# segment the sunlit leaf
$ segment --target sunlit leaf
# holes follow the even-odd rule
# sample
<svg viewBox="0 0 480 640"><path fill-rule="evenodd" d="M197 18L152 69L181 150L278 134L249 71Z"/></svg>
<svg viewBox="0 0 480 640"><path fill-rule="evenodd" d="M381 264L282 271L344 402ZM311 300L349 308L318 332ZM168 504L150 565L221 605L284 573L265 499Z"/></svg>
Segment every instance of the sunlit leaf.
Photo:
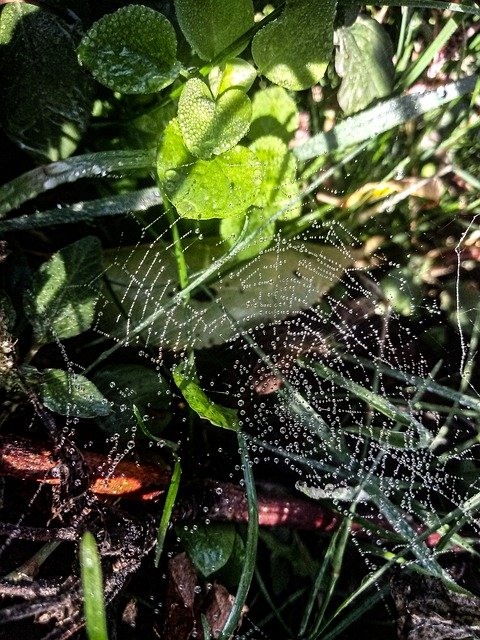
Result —
<svg viewBox="0 0 480 640"><path fill-rule="evenodd" d="M299 121L299 115L295 102L286 90L278 86L272 86L256 92L252 101L252 120L248 134L248 137L253 140L264 135L273 135L278 137L287 143L291 139L298 127Z"/></svg>
<svg viewBox="0 0 480 640"><path fill-rule="evenodd" d="M229 89L234 88L241 89L246 92L249 90L255 79L257 74L255 68L248 62L240 58L235 58L228 61L219 66L214 67L210 72L208 77L209 85L213 95L216 97Z"/></svg>
<svg viewBox="0 0 480 640"><path fill-rule="evenodd" d="M198 78L188 80L181 94L178 106L178 120L185 144L191 153L197 157L207 159L213 155L218 155L233 148L247 132L250 124L252 110L250 100L242 90L233 88L223 92L215 101L208 86Z"/></svg>
<svg viewBox="0 0 480 640"><path fill-rule="evenodd" d="M80 542L79 553L79 559L83 594L84 606L85 623L87 634L89 640L108 640L104 596L104 589L101 563L98 548L93 534L88 531L83 534Z"/></svg>
<svg viewBox="0 0 480 640"><path fill-rule="evenodd" d="M250 147L264 167L264 175L259 194L254 204L258 207L268 208L271 212L275 209L279 210L285 207L297 197L299 193L298 184L295 180L296 174L296 159L289 151L285 143L280 139L274 136L264 136L255 140ZM282 216L282 220L293 218L300 214L301 204L298 200Z"/></svg>
<svg viewBox="0 0 480 640"><path fill-rule="evenodd" d="M190 44L200 57L206 60L212 59L254 25L254 16L252 0L204 0L200 2L196 0L175 0L175 8L178 21L183 33ZM247 43L236 52L240 53Z"/></svg>
<svg viewBox="0 0 480 640"><path fill-rule="evenodd" d="M58 369L47 369L42 372L42 381L40 387L42 401L47 408L62 415L81 418L90 418L108 415L110 411L110 405L93 383L83 376Z"/></svg>
<svg viewBox="0 0 480 640"><path fill-rule="evenodd" d="M32 4L15 2L0 7L0 123L7 133L25 150L41 162L58 160L69 156L76 148L87 126L93 101L93 83L79 66L76 58L75 43L68 25L52 12L40 8Z"/></svg>
<svg viewBox="0 0 480 640"><path fill-rule="evenodd" d="M260 75L264 75L272 82L285 88L297 91L311 87L322 78L327 68L333 48L333 26L336 8L336 0L323 0L320 10L317 0L287 0L286 6L280 18L266 25L255 36L252 43L252 54Z"/></svg>
<svg viewBox="0 0 480 640"><path fill-rule="evenodd" d="M102 259L100 242L96 237L87 236L57 252L39 268L34 277L31 290L25 294L25 310L34 329L35 339L40 345L54 340L73 337L87 330L93 322L96 304L100 291L100 276L102 272Z"/></svg>
<svg viewBox="0 0 480 640"><path fill-rule="evenodd" d="M236 431L239 427L237 412L236 410L222 406L210 400L199 384L199 382L191 368L184 364L180 364L175 367L173 371L173 378L190 408L202 418L208 421L215 426Z"/></svg>
<svg viewBox="0 0 480 640"><path fill-rule="evenodd" d="M79 60L92 74L96 80L113 90L128 94L151 93L159 91L172 83L178 75L181 67L176 58L177 43L174 28L164 15L143 5L130 5L119 9L115 13L105 15L93 25L84 37L78 49Z"/></svg>
<svg viewBox="0 0 480 640"><path fill-rule="evenodd" d="M178 121L174 119L166 129L159 148L157 168L159 177L166 195L175 206L179 214L183 217L197 219L224 218L243 214L254 201L257 196L263 175L262 168L254 153L245 147L239 146L209 160L201 160L192 155L184 144Z"/></svg>
<svg viewBox="0 0 480 640"><path fill-rule="evenodd" d="M381 25L375 19L361 15L353 25L339 28L335 33L338 46L335 58L335 67L338 74L343 79L337 97L339 105L347 115L363 109L376 99L389 95L392 89L395 71L392 60L393 54L393 48L388 35Z"/></svg>

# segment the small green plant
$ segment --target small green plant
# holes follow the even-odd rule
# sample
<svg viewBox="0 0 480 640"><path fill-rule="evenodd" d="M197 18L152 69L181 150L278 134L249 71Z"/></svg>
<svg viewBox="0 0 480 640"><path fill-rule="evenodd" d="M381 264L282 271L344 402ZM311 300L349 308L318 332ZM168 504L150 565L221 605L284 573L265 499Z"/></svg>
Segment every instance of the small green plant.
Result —
<svg viewBox="0 0 480 640"><path fill-rule="evenodd" d="M476 274L478 258L478 181L468 140L478 132L478 6L437 2L384 3L383 12L339 0L287 0L270 4L249 0L177 0L165 3L128 4L111 12L70 2L58 7L7 2L0 9L0 123L5 136L39 164L0 186L0 264L5 262L0 291L0 372L13 432L24 431L26 405L45 423L57 455L78 438L86 448L102 445L109 465L101 470L107 480L116 463L134 450L138 460L155 444L173 468L163 508L155 514L156 548L154 564L175 584L170 556L181 546L191 562L191 605L181 604L209 637L229 639L238 627L252 583L261 597L252 598L254 625L304 638L336 638L389 593L388 580L396 566L410 567L465 595L469 586L455 581L444 558L461 548L473 557L479 536L474 514L479 510L478 439L480 404L475 390L480 319ZM290 488L330 508L339 526L329 539L257 529L261 519L252 469L266 461L273 475L284 463ZM203 506L206 523L171 526L184 482L201 485L203 468L245 488L245 504L232 499L230 522L213 522L216 507ZM91 640L107 640L100 559L94 537L86 532L79 546L87 634ZM65 518L75 524L98 513L110 524L114 511L99 506L88 493L68 496ZM237 594L211 619L201 610L220 580ZM117 526L118 549L147 554L155 545L146 533L144 545ZM430 76L457 31L463 37L437 83ZM344 568L352 559L364 563L350 582ZM442 540L433 552L430 537L441 534ZM458 534L466 524L469 538Z"/></svg>

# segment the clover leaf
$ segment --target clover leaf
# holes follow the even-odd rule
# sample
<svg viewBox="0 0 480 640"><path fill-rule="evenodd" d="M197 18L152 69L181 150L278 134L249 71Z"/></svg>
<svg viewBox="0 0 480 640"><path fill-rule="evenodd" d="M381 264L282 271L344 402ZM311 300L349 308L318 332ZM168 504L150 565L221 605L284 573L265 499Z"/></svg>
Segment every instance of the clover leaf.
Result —
<svg viewBox="0 0 480 640"><path fill-rule="evenodd" d="M179 100L178 109L178 120L183 136L185 144L192 154L203 159L207 159L214 155L218 155L233 148L242 137L247 133L250 123L252 110L250 100L242 90L232 88L222 94L215 100L208 86L201 79L193 78L186 83Z"/></svg>
<svg viewBox="0 0 480 640"><path fill-rule="evenodd" d="M170 122L165 131L160 146L157 163L158 176L166 195L176 208L181 217L196 219L223 218L243 214L257 197L263 176L263 170L254 153L245 147L237 146L230 150L209 160L198 159L190 153L184 143L178 120L174 119Z"/></svg>
<svg viewBox="0 0 480 640"><path fill-rule="evenodd" d="M290 90L301 90L311 87L323 77L329 62L333 46L333 27L337 0L323 0L320 10L317 0L287 0L285 9L280 17L262 28L255 36L252 43L252 54L260 74L264 75L272 82Z"/></svg>
<svg viewBox="0 0 480 640"><path fill-rule="evenodd" d="M177 42L174 28L164 15L143 5L131 5L118 9L115 13L105 15L93 25L82 40L78 50L78 56L81 63L88 68L96 80L113 90L127 94L153 93L159 91L172 83L180 73L181 65L176 59Z"/></svg>
<svg viewBox="0 0 480 640"><path fill-rule="evenodd" d="M254 13L252 0L201 0L175 0L175 8L178 21L184 35L188 42L202 59L211 60L224 49L251 28L254 24ZM244 46L240 46L236 54L240 53L249 42L245 42Z"/></svg>

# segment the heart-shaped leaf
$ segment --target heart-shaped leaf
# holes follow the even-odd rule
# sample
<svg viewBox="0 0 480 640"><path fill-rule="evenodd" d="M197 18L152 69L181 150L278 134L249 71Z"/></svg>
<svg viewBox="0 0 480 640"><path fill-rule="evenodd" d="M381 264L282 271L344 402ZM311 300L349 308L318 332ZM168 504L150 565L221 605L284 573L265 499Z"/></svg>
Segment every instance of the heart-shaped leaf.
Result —
<svg viewBox="0 0 480 640"><path fill-rule="evenodd" d="M335 67L339 76L343 78L337 97L339 105L346 114L352 114L366 107L374 100L390 94L392 88L395 71L392 60L393 50L388 34L378 22L371 18L361 16L352 26L339 28L336 32L338 47L335 59Z"/></svg>
<svg viewBox="0 0 480 640"><path fill-rule="evenodd" d="M179 100L178 109L178 119L186 147L194 155L205 160L214 155L218 155L233 148L242 137L247 133L250 123L252 111L250 100L242 90L232 88L221 94L215 101L208 86L201 80L193 78L186 83Z"/></svg>
<svg viewBox="0 0 480 640"><path fill-rule="evenodd" d="M262 168L254 153L245 147L237 146L223 154L208 160L202 160L194 157L185 146L178 122L175 118L167 125L159 150L157 165L158 174L166 195L176 208L180 216L196 219L221 218L240 215L245 212L257 197L263 176Z"/></svg>
<svg viewBox="0 0 480 640"><path fill-rule="evenodd" d="M268 24L257 33L252 42L252 54L260 74L264 75L272 82L288 89L299 90L308 88L315 84L323 77L329 62L333 46L333 27L336 8L336 0L323 0L320 7L317 0L287 0L286 7L280 18Z"/></svg>
<svg viewBox="0 0 480 640"><path fill-rule="evenodd" d="M113 90L128 94L154 93L171 84L178 75L182 65L176 60L177 41L174 28L165 16L154 10L141 5L130 5L119 9L115 13L106 15L94 24L81 41L78 51L79 61L89 69L96 80Z"/></svg>
<svg viewBox="0 0 480 640"><path fill-rule="evenodd" d="M175 0L175 8L179 24L188 42L202 59L211 60L224 49L231 44L254 25L254 12L252 0L201 0ZM249 42L245 42L234 55L240 53Z"/></svg>

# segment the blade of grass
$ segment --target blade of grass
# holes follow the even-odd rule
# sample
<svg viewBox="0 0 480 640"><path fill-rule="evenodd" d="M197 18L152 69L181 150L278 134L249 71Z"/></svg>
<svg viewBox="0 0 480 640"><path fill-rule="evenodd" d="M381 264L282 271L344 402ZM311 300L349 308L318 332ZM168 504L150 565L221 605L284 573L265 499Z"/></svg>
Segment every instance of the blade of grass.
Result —
<svg viewBox="0 0 480 640"><path fill-rule="evenodd" d="M400 6L429 9L435 9L441 11L449 11L473 15L480 16L480 9L473 5L459 3L447 2L436 0L382 0L382 6ZM347 4L359 5L361 3L356 0L345 0Z"/></svg>
<svg viewBox="0 0 480 640"><path fill-rule="evenodd" d="M324 617L325 611L330 601L333 590L338 579L344 553L350 529L351 520L346 517L337 531L333 534L311 590L307 604L302 619L298 634L302 638L305 634L320 592L323 587L323 596L322 601L317 618L313 624L312 629L308 636L309 640L316 638Z"/></svg>
<svg viewBox="0 0 480 640"><path fill-rule="evenodd" d="M306 161L333 151L339 151L368 140L386 131L418 117L473 91L476 85L477 75L472 75L430 91L417 94L407 94L384 101L372 108L346 119L328 132L318 134L292 150L299 161Z"/></svg>
<svg viewBox="0 0 480 640"><path fill-rule="evenodd" d="M53 209L20 216L6 220L0 222L0 233L18 230L25 230L36 229L51 226L69 224L106 217L125 215L134 211L145 211L152 207L162 204L162 200L156 188L147 188L128 193L77 203Z"/></svg>
<svg viewBox="0 0 480 640"><path fill-rule="evenodd" d="M173 471L169 487L167 492L160 522L157 533L157 538L154 562L155 567L158 567L163 548L164 543L172 512L179 488L181 476L181 468L180 459L176 457Z"/></svg>
<svg viewBox="0 0 480 640"><path fill-rule="evenodd" d="M446 23L433 41L422 53L412 66L410 66L405 74L401 78L398 84L398 88L405 89L411 86L419 77L428 66L438 52L449 40L461 24L463 20L463 16L452 16Z"/></svg>
<svg viewBox="0 0 480 640"><path fill-rule="evenodd" d="M84 603L84 610L86 631L89 640L108 640L104 599L104 593L102 571L99 554L96 542L92 533L87 530L81 538L79 550L79 556Z"/></svg>
<svg viewBox="0 0 480 640"><path fill-rule="evenodd" d="M155 150L128 150L126 151L117 151L99 152L75 156L68 159L41 166L18 177L2 186L0 190L0 218L4 217L8 212L17 208L25 202L57 186L84 178L102 177L114 174L123 174L130 171L149 169L155 165Z"/></svg>
<svg viewBox="0 0 480 640"><path fill-rule="evenodd" d="M245 547L245 556L244 563L234 602L221 632L219 636L219 640L228 640L233 634L239 622L248 593L255 569L258 537L258 504L252 470L248 453L247 442L245 435L239 431L238 436L239 451L242 463L242 467L244 478L248 509L248 514L247 537Z"/></svg>

